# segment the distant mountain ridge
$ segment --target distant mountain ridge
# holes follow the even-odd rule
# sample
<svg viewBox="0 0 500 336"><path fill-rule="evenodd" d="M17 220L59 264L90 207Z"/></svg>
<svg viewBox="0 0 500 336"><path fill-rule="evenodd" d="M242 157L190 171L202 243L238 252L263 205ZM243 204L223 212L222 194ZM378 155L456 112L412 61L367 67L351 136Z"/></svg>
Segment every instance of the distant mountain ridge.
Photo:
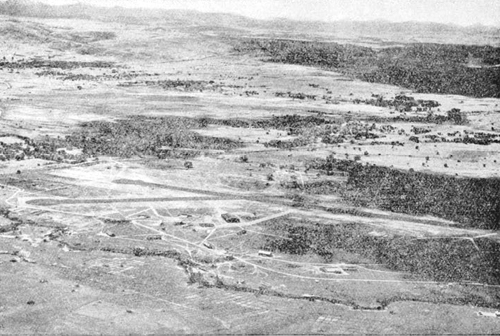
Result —
<svg viewBox="0 0 500 336"><path fill-rule="evenodd" d="M117 21L127 23L139 23L152 19L168 23L184 25L211 26L254 29L267 29L271 31L300 34L324 34L342 36L363 36L386 39L394 36L403 42L417 42L423 38L437 41L446 38L462 44L461 40L467 40L469 44L495 44L500 45L500 27L488 26L471 26L467 27L456 25L427 22L392 22L383 20L367 21L339 21L333 22L311 21L297 21L281 18L269 20L260 20L234 14L224 13L208 13L189 10L175 10L136 8L112 7L97 7L79 3L70 5L52 6L41 3L24 0L8 0L0 2L0 14L15 16L50 18L74 18L107 21ZM473 42L477 36L477 43Z"/></svg>

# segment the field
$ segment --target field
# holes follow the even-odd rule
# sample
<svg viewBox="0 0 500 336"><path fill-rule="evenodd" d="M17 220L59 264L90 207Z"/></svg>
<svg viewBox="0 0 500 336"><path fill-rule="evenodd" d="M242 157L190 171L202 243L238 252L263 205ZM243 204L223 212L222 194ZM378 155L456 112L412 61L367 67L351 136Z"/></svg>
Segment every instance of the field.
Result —
<svg viewBox="0 0 500 336"><path fill-rule="evenodd" d="M478 32L476 38L455 27L408 41L404 35L377 27L369 35L359 22L353 31L312 26L297 33L290 24L263 22L226 15L176 12L103 12L82 5L40 15L23 11L0 16L0 31L3 37L0 59L0 312L0 334L163 334L180 333L333 334L427 334L431 333L494 334L500 329L500 319L493 314L500 309L500 235L500 122L497 32ZM453 79L438 82L427 75ZM414 75L402 77L396 70ZM421 70L425 61L433 65Z"/></svg>

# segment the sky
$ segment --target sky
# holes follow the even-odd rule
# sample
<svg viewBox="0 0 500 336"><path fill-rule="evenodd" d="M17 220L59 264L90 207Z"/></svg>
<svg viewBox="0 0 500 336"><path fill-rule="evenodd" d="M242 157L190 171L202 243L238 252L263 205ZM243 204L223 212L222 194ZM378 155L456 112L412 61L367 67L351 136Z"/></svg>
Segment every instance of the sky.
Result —
<svg viewBox="0 0 500 336"><path fill-rule="evenodd" d="M283 18L298 20L313 20L326 21L349 20L386 20L399 22L406 21L422 21L427 22L450 23L461 25L475 25L479 24L500 26L500 0L84 0L38 0L42 2L54 5L81 3L103 6L139 7L154 8L177 9L190 9L205 12L219 12L232 13L260 19Z"/></svg>

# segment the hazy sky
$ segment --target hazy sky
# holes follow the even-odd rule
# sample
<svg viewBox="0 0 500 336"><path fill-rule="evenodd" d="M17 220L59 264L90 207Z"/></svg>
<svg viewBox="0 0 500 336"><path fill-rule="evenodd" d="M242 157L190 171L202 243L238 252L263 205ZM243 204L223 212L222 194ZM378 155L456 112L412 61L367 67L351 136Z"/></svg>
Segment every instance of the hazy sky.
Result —
<svg viewBox="0 0 500 336"><path fill-rule="evenodd" d="M101 6L146 7L174 9L192 9L207 12L226 12L264 19L280 17L302 20L315 20L330 21L346 19L361 20L386 19L392 21L428 21L444 23L454 23L462 25L470 25L479 24L500 26L500 0L143 0L87 0L83 1L71 0L40 0L49 4L66 4L79 2Z"/></svg>

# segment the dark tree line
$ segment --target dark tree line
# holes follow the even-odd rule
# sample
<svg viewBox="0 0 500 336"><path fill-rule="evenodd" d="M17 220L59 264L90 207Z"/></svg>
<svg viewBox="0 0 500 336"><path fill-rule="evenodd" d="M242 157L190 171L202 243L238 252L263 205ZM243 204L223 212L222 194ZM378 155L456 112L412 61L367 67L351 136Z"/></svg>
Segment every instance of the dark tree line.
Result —
<svg viewBox="0 0 500 336"><path fill-rule="evenodd" d="M488 229L500 229L500 178L481 178L457 177L439 174L430 174L412 171L406 171L385 167L370 165L365 165L352 161L336 159L330 156L325 162L315 164L317 168L327 171L338 170L348 172L348 186L353 192L344 194L348 198L352 195L363 195L363 203L396 212L420 215L429 214L461 223L468 227Z"/></svg>
<svg viewBox="0 0 500 336"><path fill-rule="evenodd" d="M292 64L299 64L340 70L345 73L366 81L402 86L423 93L457 94L476 97L500 97L500 67L494 67L500 64L500 48L488 46L477 46L434 44L411 44L401 47L394 47L377 50L366 47L339 44L335 43L282 40L251 39L235 46L235 50L241 52L259 51L265 55L268 61ZM471 59L477 60L476 65L472 67L468 64Z"/></svg>
<svg viewBox="0 0 500 336"><path fill-rule="evenodd" d="M401 236L375 236L368 234L373 228L353 223L349 224L327 225L287 221L276 221L267 225L266 228L287 239L269 237L263 242L261 247L268 250L291 254L302 255L312 253L319 255L327 262L334 260L341 250L357 254L393 269L399 271L412 273L418 277L440 281L471 281L492 284L500 284L500 262L496 256L500 251L500 244L492 239L484 238L475 239L476 249L469 240L448 238L444 239L411 239Z"/></svg>

